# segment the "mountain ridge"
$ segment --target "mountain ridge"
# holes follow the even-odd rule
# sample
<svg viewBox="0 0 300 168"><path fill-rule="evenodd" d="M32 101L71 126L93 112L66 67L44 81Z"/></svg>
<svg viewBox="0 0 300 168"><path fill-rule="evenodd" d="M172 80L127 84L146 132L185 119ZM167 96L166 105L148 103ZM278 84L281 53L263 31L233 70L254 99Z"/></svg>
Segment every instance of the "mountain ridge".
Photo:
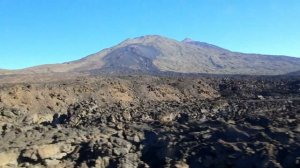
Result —
<svg viewBox="0 0 300 168"><path fill-rule="evenodd" d="M192 73L223 74L265 75L278 75L291 73L300 70L300 58L284 56L278 56L258 54L247 54L239 52L233 52L215 45L188 39L182 41L178 41L173 39L157 35L148 35L130 39L127 39L112 47L104 49L96 53L87 56L81 59L60 64L53 64L43 65L12 71L0 70L0 74L27 74L44 73L77 72L83 72L99 70L113 71L125 68L133 70L165 72Z"/></svg>

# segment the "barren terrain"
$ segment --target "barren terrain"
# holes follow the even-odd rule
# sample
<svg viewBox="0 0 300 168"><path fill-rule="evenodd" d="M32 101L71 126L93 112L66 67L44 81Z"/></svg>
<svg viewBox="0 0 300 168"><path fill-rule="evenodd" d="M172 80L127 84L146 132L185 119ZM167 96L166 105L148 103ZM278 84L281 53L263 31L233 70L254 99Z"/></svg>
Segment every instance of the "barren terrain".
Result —
<svg viewBox="0 0 300 168"><path fill-rule="evenodd" d="M46 82L34 81L19 83L7 83L3 81L0 87L0 167L122 167L126 168L137 167L174 167L178 168L217 167L300 167L300 78L296 76L292 77L251 77L247 76L233 77L226 76L214 77L171 77L130 75L126 76L91 76L52 80Z"/></svg>

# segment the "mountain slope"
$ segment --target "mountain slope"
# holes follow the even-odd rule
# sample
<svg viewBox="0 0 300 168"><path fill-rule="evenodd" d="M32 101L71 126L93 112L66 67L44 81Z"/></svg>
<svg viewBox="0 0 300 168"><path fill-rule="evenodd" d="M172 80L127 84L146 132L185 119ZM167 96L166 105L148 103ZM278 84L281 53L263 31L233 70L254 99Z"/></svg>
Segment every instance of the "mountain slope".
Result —
<svg viewBox="0 0 300 168"><path fill-rule="evenodd" d="M0 70L0 74L4 75L5 74L11 72L9 70L1 69Z"/></svg>
<svg viewBox="0 0 300 168"><path fill-rule="evenodd" d="M300 71L294 71L296 72L292 72L285 75L296 76L300 76Z"/></svg>
<svg viewBox="0 0 300 168"><path fill-rule="evenodd" d="M223 48L202 42L198 42L188 39L181 42L171 39L155 35L150 36L144 36L126 40L119 44L111 48L105 49L97 53L88 56L79 60L61 64L45 65L25 69L12 72L14 73L39 73L62 72L77 72L95 70L107 70L111 71L127 69L142 71L168 71L184 73L200 73L223 74L240 74L263 75L273 75L284 74L300 70L300 59L291 57L281 56L274 56L254 54L248 54L233 52Z"/></svg>

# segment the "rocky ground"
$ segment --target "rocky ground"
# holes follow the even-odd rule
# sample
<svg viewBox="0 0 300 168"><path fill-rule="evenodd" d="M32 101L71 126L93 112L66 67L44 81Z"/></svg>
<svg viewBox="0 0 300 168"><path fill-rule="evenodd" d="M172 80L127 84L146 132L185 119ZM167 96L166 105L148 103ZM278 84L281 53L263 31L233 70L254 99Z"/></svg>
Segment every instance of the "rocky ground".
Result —
<svg viewBox="0 0 300 168"><path fill-rule="evenodd" d="M300 78L240 77L179 77L125 76L121 77L93 77L47 83L0 84L0 167L94 167L107 168L122 167L126 168L161 167L181 168L216 167L286 167L293 168L300 167Z"/></svg>

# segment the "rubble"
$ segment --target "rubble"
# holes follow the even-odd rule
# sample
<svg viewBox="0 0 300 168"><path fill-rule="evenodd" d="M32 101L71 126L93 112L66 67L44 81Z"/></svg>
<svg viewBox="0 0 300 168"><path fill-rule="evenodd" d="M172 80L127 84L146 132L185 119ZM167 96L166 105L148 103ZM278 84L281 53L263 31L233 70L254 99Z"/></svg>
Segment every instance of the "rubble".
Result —
<svg viewBox="0 0 300 168"><path fill-rule="evenodd" d="M11 107L6 104L0 104L0 167L96 167L105 168L118 167L123 168L158 167L194 168L203 167L282 167L296 168L300 166L300 95L294 87L295 81L286 81L285 85L276 80L268 80L264 81L243 79L220 79L207 79L207 83L221 95L204 100L201 96L189 97L181 97L180 101L173 99L161 101L146 98L136 97L133 102L105 101L93 96L85 97L67 105L63 110L52 113L52 117L47 112L42 120L43 112L36 112L32 113ZM257 95L263 95L264 99L257 99ZM127 89L123 86L122 93Z"/></svg>

